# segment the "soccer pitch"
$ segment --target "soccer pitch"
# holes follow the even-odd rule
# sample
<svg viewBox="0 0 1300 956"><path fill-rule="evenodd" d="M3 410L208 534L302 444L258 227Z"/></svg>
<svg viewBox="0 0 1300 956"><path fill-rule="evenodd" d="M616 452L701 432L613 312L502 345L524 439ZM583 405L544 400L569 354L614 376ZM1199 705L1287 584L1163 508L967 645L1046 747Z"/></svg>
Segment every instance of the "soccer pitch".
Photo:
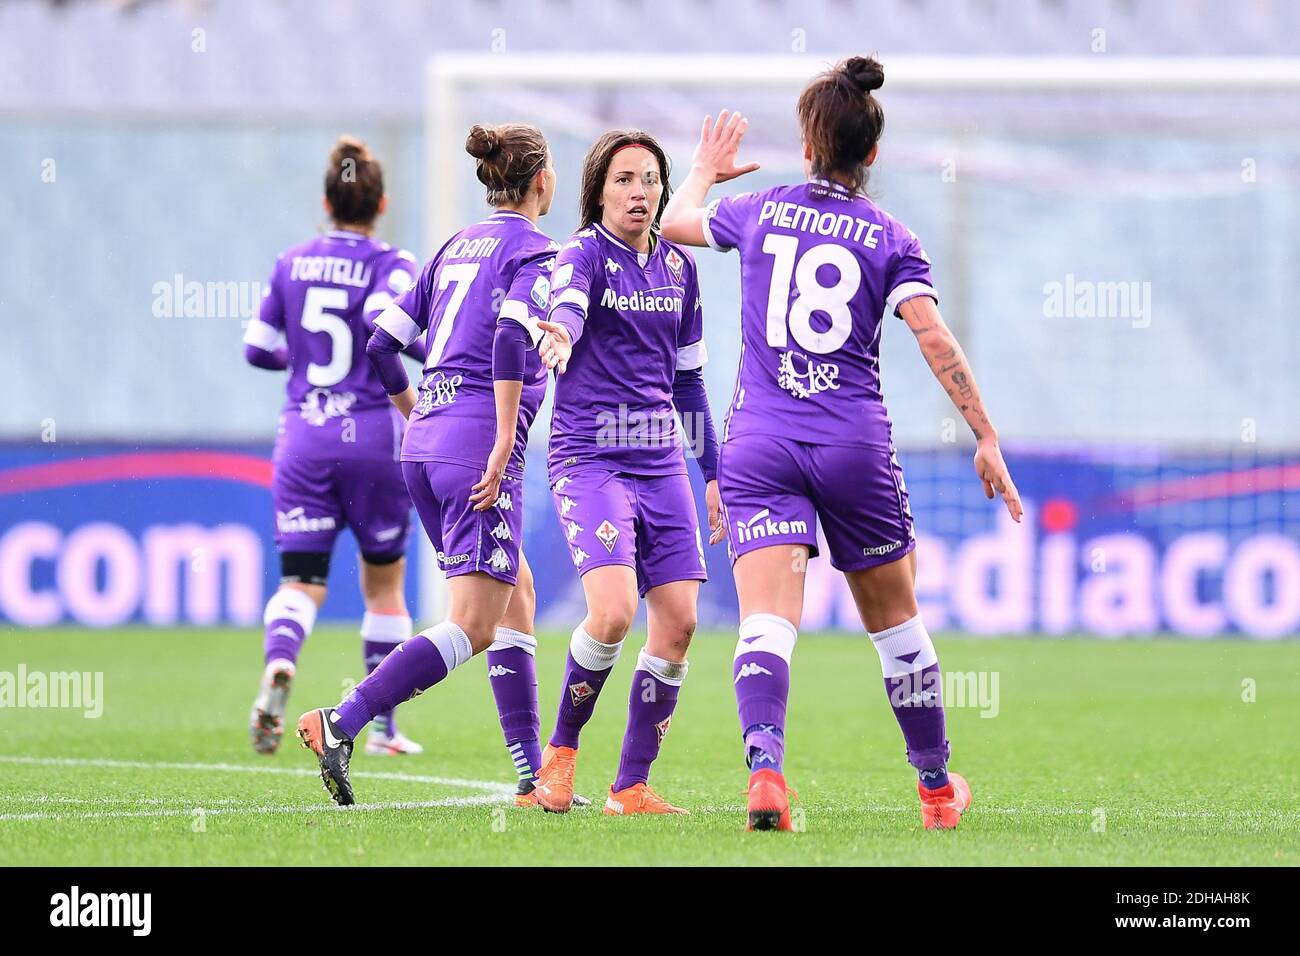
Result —
<svg viewBox="0 0 1300 956"><path fill-rule="evenodd" d="M427 748L419 757L353 757L357 808L333 807L320 785L314 759L289 735L277 756L259 758L247 744L246 719L260 669L259 630L93 631L66 629L7 633L0 670L103 672L103 714L94 720L73 709L4 709L1 754L0 865L560 864L1191 865L1300 863L1300 774L1294 756L1300 717L1300 646L1295 643L937 638L944 669L983 676L983 690L948 712L953 767L971 780L975 803L956 832L923 832L912 773L884 693L877 656L863 636L804 635L794 655L787 778L799 792L803 833L743 833L745 782L731 684L732 635L702 632L691 650L692 669L651 781L663 795L693 811L689 818L608 818L598 811L617 765L634 654L624 654L583 737L576 784L597 806L559 816L511 807L512 770L500 737L482 656L398 713L402 729ZM303 653L289 715L338 700L344 679L360 677L359 637L333 626L313 633ZM553 718L566 638L542 634L538 656L544 735Z"/></svg>

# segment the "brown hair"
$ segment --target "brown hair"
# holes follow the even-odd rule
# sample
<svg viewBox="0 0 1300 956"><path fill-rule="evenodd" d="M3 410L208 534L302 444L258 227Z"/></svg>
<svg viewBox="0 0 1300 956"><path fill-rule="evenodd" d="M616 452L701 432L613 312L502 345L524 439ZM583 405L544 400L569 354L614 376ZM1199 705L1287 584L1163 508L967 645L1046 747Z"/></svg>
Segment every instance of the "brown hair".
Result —
<svg viewBox="0 0 1300 956"><path fill-rule="evenodd" d="M519 203L525 197L533 177L547 165L549 149L546 139L537 127L525 124L506 124L487 127L475 124L470 130L465 143L465 150L476 159L476 176L487 188L487 202L493 206Z"/></svg>
<svg viewBox="0 0 1300 956"><path fill-rule="evenodd" d="M341 136L330 153L329 164L324 180L324 191L333 211L333 217L336 222L347 224L368 225L376 218L384 191L383 171L379 161L373 156L364 142L351 136Z"/></svg>
<svg viewBox="0 0 1300 956"><path fill-rule="evenodd" d="M825 176L835 173L847 180L851 190L861 191L867 176L865 160L879 140L884 124L883 109L872 93L884 84L883 66L874 58L857 56L843 61L811 81L799 98L797 112L804 141L811 148L813 174Z"/></svg>
<svg viewBox="0 0 1300 956"><path fill-rule="evenodd" d="M627 146L642 146L656 156L663 188L658 207L654 214L653 225L657 227L670 196L669 174L670 170L668 157L662 147L649 133L635 129L609 130L595 142L584 159L580 195L580 228L586 228L602 219L601 202L606 176L615 153Z"/></svg>

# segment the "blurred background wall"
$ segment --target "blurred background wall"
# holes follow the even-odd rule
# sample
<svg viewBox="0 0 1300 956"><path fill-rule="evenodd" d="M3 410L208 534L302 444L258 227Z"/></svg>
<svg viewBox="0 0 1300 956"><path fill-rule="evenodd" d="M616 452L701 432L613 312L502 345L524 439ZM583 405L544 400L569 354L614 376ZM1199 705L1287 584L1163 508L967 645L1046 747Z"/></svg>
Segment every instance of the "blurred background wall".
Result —
<svg viewBox="0 0 1300 956"><path fill-rule="evenodd" d="M320 180L329 146L344 131L366 138L385 163L391 202L378 234L423 258L484 207L467 159L455 188L457 216L430 217L434 190L427 74L430 59L453 51L501 58L540 53L801 55L810 75L844 52L878 51L889 75L890 56L1085 57L1099 68L1132 56L1267 65L1300 54L1300 6L1283 2L918 0L732 3L659 0L421 3L287 0L129 3L8 1L0 5L0 215L6 224L0 274L0 615L20 624L250 621L275 578L264 460L283 396L281 378L244 365L240 340L277 252L321 229ZM1300 626L1300 394L1292 368L1300 337L1291 306L1300 296L1300 87L1279 84L1114 89L892 91L886 80L886 134L869 191L926 243L945 315L962 337L1032 508L1030 529L1004 530L975 487L964 430L900 324L885 327L883 383L923 539L922 578L934 616L972 631L1293 635ZM754 118L746 148L765 164L748 189L801 177L792 92L750 89L743 76L714 88L515 84L468 91L456 110L471 121L531 120L542 126L554 143L562 193L544 228L559 238L574 226L578 161L595 133L611 125L638 124L662 137L683 174L703 112L739 106ZM559 625L574 615L578 594L544 489L545 409L533 433L528 547L558 559L539 579L543 616ZM737 352L735 259L700 252L710 362L705 374L717 416L731 394ZM853 626L853 615L828 568L814 574L813 626ZM734 612L725 558L715 553L701 618L723 625ZM359 613L351 584L341 583L326 613ZM222 545L173 530L227 528ZM195 570L194 549L220 558Z"/></svg>

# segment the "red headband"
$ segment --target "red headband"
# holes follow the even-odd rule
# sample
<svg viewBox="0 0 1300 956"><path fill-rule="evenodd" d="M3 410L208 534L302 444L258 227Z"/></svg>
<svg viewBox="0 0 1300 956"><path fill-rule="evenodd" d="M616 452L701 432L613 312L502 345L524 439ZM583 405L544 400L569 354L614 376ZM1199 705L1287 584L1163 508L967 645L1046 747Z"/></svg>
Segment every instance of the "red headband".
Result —
<svg viewBox="0 0 1300 956"><path fill-rule="evenodd" d="M649 147L640 143L629 143L616 149L610 156L611 163L613 159L619 152L629 148L640 148L649 150Z"/></svg>

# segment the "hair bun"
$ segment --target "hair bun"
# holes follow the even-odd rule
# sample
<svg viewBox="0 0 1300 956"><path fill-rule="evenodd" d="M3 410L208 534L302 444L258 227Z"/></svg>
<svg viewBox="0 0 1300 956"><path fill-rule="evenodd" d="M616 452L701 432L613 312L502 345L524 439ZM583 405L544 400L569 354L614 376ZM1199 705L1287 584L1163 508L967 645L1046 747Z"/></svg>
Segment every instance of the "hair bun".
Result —
<svg viewBox="0 0 1300 956"><path fill-rule="evenodd" d="M486 159L499 152L501 148L499 136L496 131L488 129L480 125L474 125L469 132L465 145L465 149L469 154L477 159Z"/></svg>
<svg viewBox="0 0 1300 956"><path fill-rule="evenodd" d="M854 56L845 61L842 67L842 72L863 92L868 94L882 87L884 82L884 72L882 64L872 57Z"/></svg>
<svg viewBox="0 0 1300 956"><path fill-rule="evenodd" d="M345 159L361 159L368 155L368 149L365 143L355 137L344 135L338 138L331 152L331 158L334 163L338 163Z"/></svg>

